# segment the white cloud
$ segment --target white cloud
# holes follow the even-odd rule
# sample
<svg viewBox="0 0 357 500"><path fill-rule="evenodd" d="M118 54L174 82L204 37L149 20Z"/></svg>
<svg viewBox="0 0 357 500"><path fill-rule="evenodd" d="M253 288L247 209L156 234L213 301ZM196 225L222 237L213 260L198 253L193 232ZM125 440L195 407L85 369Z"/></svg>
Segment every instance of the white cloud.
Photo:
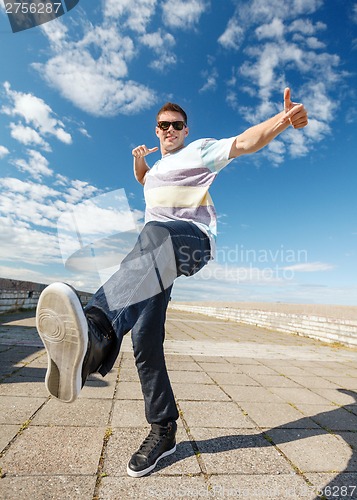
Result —
<svg viewBox="0 0 357 500"><path fill-rule="evenodd" d="M283 36L285 29L284 25L281 19L277 18L274 18L270 24L266 24L259 26L256 30L256 35L258 39L259 40L269 38L280 38Z"/></svg>
<svg viewBox="0 0 357 500"><path fill-rule="evenodd" d="M32 94L19 92L12 90L9 82L5 82L4 85L5 94L11 104L2 107L1 111L10 116L19 116L24 119L27 124L30 124L38 130L40 134L53 136L62 142L70 145L72 141L71 135L65 131L63 123L54 116L54 112L50 107L43 99L39 98Z"/></svg>
<svg viewBox="0 0 357 500"><path fill-rule="evenodd" d="M30 127L25 126L21 124L17 124L11 123L10 126L11 131L11 135L14 139L23 144L29 146L38 146L44 150L49 152L51 149L50 145L44 140L36 130Z"/></svg>
<svg viewBox="0 0 357 500"><path fill-rule="evenodd" d="M149 22L155 11L157 0L137 0L134 2L131 0L104 0L104 14L107 19L120 19L120 22L126 27L138 33L144 33Z"/></svg>
<svg viewBox="0 0 357 500"><path fill-rule="evenodd" d="M232 18L228 23L226 30L222 34L218 39L218 41L224 48L238 50L243 42L244 36L244 29L240 25L238 19Z"/></svg>
<svg viewBox="0 0 357 500"><path fill-rule="evenodd" d="M327 26L323 22L318 22L315 24L312 23L311 20L305 18L303 19L297 19L287 26L287 31L294 32L299 32L305 35L309 35L311 36L322 30L326 30Z"/></svg>
<svg viewBox="0 0 357 500"><path fill-rule="evenodd" d="M108 19L103 25L97 26L83 23L84 34L77 41L70 37L68 33L62 31L62 38L56 37L53 41L53 32L44 30L49 40L54 56L45 63L34 63L33 67L38 70L48 84L59 91L62 96L84 111L95 116L114 116L118 114L133 114L150 107L156 102L156 93L146 86L137 82L126 79L128 75L128 62L132 60L136 52L133 42L130 37L121 35L112 20ZM121 9L126 7L127 2L118 2ZM109 2L108 9L114 8Z"/></svg>
<svg viewBox="0 0 357 500"><path fill-rule="evenodd" d="M298 87L292 88L292 100L303 102L308 111L311 125L302 131L290 130L282 135L278 145L274 144L263 150L262 154L268 156L273 163L278 164L282 162L287 151L294 157L305 156L316 141L320 141L331 133L330 123L334 117L334 111L337 105L336 95L332 96L337 84L343 80L346 75L340 68L340 57L328 52L324 41L319 38L321 33L327 28L325 24L319 21L314 24L308 16L323 5L323 1L294 0L280 1L253 0L240 2L233 16L228 22L225 30L218 40L221 46L226 49L240 50L244 55L244 62L232 70L233 77L227 84L227 103L251 124L259 123L282 109L282 92L285 86L289 85L289 80L295 78L294 73L299 72L303 83ZM240 93L248 94L252 101L251 106L240 107ZM277 92L281 95L280 105L275 101Z"/></svg>
<svg viewBox="0 0 357 500"><path fill-rule="evenodd" d="M312 140L317 142L322 140L327 135L331 132L331 129L329 125L325 122L318 120L319 119L310 118L309 121L309 125L304 132L308 138Z"/></svg>
<svg viewBox="0 0 357 500"><path fill-rule="evenodd" d="M5 146L1 145L0 146L0 159L1 159L8 155L10 152Z"/></svg>
<svg viewBox="0 0 357 500"><path fill-rule="evenodd" d="M357 4L356 2L353 6L352 11L352 21L357 24Z"/></svg>
<svg viewBox="0 0 357 500"><path fill-rule="evenodd" d="M47 197L51 197L60 195L59 191L55 190L48 186L43 184L36 183L29 181L26 182L16 178L10 177L0 178L0 186L13 193L25 194L29 196L30 198L44 201Z"/></svg>
<svg viewBox="0 0 357 500"><path fill-rule="evenodd" d="M252 0L239 5L237 11L242 13L242 16L245 21L251 21L260 23L264 22L268 22L275 18L287 19L291 19L298 16L311 14L315 12L319 7L323 5L323 0L286 0L283 2L280 0L271 0L267 2L264 0Z"/></svg>
<svg viewBox="0 0 357 500"><path fill-rule="evenodd" d="M208 6L206 0L176 0L174 3L168 2L163 3L162 7L164 24L172 28L177 28L190 29L198 23L201 16L205 11Z"/></svg>
<svg viewBox="0 0 357 500"><path fill-rule="evenodd" d="M199 91L200 92L205 92L211 90L215 90L217 86L217 82L219 75L217 69L214 67L208 71L203 72L202 75L205 81L204 85L203 85Z"/></svg>
<svg viewBox="0 0 357 500"><path fill-rule="evenodd" d="M28 172L34 179L41 180L42 176L49 176L53 174L53 170L49 168L49 163L47 159L40 153L35 150L31 149L27 151L29 159L27 161L23 159L16 159L11 162L21 171L24 172Z"/></svg>
<svg viewBox="0 0 357 500"><path fill-rule="evenodd" d="M176 43L175 39L173 35L169 33L163 33L161 29L157 31L152 33L146 33L140 37L140 41L143 45L152 49L156 55L150 65L154 69L160 70L164 70L173 65L177 64L177 58L175 54L172 50Z"/></svg>
<svg viewBox="0 0 357 500"><path fill-rule="evenodd" d="M283 268L285 271L304 272L323 272L332 270L335 266L328 263L318 262L312 262L310 263L306 263L296 264L291 266L287 266Z"/></svg>

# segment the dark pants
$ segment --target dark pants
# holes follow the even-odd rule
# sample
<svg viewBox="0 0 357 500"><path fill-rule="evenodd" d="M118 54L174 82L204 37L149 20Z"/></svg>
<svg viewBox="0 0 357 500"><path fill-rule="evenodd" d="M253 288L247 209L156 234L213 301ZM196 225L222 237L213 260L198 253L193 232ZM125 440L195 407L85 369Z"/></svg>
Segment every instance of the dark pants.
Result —
<svg viewBox="0 0 357 500"><path fill-rule="evenodd" d="M116 334L113 350L100 369L100 373L104 375L111 369L119 353L122 338L131 329L135 360L144 396L146 417L149 423L157 423L178 418L178 413L165 363L163 343L165 335L165 326L166 312L173 284L175 278L182 275L189 276L200 270L211 259L209 238L193 223L182 221L159 222L153 221L145 225L133 249L123 261L119 269L96 293L88 306L101 309L110 321Z"/></svg>

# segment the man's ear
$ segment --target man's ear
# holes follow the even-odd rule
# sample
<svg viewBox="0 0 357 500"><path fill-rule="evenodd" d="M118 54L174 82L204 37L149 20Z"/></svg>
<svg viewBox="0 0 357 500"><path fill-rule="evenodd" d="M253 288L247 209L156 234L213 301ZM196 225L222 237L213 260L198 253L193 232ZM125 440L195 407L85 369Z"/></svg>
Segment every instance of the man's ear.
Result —
<svg viewBox="0 0 357 500"><path fill-rule="evenodd" d="M189 134L189 128L187 127L185 127L185 136L186 138Z"/></svg>

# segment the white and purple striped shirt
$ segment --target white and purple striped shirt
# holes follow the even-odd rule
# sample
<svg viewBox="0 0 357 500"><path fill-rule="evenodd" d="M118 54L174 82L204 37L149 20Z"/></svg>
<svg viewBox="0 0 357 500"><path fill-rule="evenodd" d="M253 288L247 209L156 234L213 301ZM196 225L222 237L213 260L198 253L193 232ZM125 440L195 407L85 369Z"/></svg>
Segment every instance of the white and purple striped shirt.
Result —
<svg viewBox="0 0 357 500"><path fill-rule="evenodd" d="M153 221L186 220L194 223L210 237L212 252L214 254L215 241L217 233L217 218L213 202L208 191L218 172L230 162L229 155L235 137L219 140L211 139L201 139L193 142L175 153L169 153L163 156L147 173L144 188L144 194L146 203L145 222Z"/></svg>

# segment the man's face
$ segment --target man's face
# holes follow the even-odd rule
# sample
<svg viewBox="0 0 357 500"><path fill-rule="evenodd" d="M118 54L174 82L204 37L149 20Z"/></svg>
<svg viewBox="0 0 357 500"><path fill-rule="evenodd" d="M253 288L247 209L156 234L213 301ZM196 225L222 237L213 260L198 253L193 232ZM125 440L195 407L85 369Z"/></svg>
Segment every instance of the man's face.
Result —
<svg viewBox="0 0 357 500"><path fill-rule="evenodd" d="M188 127L184 126L182 130L175 130L172 123L168 129L169 130L163 130L156 126L156 134L160 141L161 150L162 154L172 153L180 149L184 146L184 141L188 134ZM164 111L159 116L158 121L165 121L169 122L182 121L184 120L181 113L174 111Z"/></svg>

